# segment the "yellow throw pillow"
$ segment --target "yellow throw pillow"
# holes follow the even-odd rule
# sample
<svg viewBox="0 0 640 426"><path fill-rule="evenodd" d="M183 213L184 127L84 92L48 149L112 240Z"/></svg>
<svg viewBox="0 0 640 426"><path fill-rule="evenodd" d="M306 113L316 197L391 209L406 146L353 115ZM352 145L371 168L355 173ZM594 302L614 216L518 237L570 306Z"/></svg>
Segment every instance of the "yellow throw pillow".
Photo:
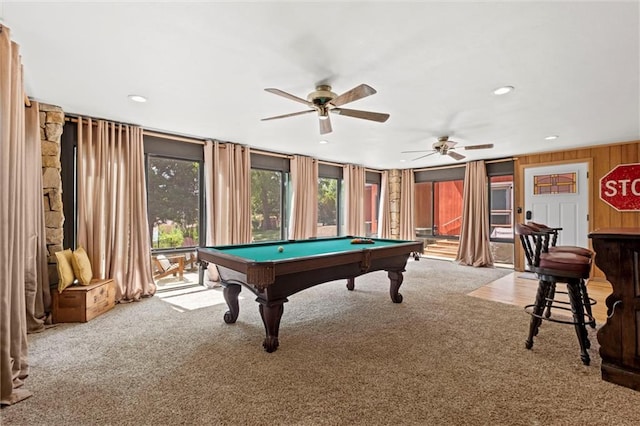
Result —
<svg viewBox="0 0 640 426"><path fill-rule="evenodd" d="M57 269L59 278L58 285L58 291L61 292L70 285L74 283L75 278L71 263L72 259L72 252L69 248L65 250L56 252L55 254L57 261Z"/></svg>
<svg viewBox="0 0 640 426"><path fill-rule="evenodd" d="M93 276L92 269L90 261L86 252L82 247L78 247L73 253L72 257L71 262L75 276L78 278L80 284L85 285L89 285Z"/></svg>

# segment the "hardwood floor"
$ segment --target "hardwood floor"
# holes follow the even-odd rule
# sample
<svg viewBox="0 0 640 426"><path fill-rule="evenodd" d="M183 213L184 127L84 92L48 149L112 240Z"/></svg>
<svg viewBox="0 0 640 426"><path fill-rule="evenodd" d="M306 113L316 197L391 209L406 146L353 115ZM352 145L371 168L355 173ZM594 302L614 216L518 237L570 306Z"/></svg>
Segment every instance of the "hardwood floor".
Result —
<svg viewBox="0 0 640 426"><path fill-rule="evenodd" d="M532 274L514 271L514 272L469 293L470 296L523 307L534 302L536 294L538 282L534 277L532 280ZM605 299L612 293L612 286L606 281L594 280L590 280L587 285L589 296L597 302L592 308L592 312L596 320L596 323L600 325L606 323L606 310ZM558 284L558 290L564 290L564 284ZM557 295L561 301L563 297L567 300L566 295Z"/></svg>

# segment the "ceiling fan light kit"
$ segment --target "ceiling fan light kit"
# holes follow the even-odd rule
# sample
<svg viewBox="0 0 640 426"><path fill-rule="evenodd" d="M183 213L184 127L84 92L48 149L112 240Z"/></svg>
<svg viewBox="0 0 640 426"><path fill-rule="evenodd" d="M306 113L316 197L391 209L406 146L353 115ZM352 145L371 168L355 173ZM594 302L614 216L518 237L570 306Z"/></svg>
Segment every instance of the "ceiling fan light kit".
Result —
<svg viewBox="0 0 640 426"><path fill-rule="evenodd" d="M275 88L266 88L265 91L275 94L306 105L310 108L309 110L265 118L262 121L277 119L295 116L313 112L317 112L319 120L320 130L320 134L326 134L332 132L332 127L329 115L330 112L336 114L356 118L379 122L386 122L390 114L367 111L338 108L340 106L358 100L376 93L375 89L365 84L362 84L350 90L339 95L333 92L331 86L327 85L320 85L304 99Z"/></svg>

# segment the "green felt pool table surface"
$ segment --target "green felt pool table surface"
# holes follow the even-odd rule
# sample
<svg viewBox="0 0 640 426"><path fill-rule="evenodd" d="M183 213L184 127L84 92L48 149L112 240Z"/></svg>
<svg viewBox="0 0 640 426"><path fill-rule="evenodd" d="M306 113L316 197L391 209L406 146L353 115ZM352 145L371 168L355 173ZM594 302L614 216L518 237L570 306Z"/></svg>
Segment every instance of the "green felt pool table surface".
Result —
<svg viewBox="0 0 640 426"><path fill-rule="evenodd" d="M260 262L272 262L313 256L317 256L335 253L343 253L349 251L356 251L367 250L395 245L408 242L403 240L370 239L374 243L364 244L352 244L353 237L340 237L336 238L321 238L309 240L289 241L280 241L265 243L256 243L240 245L235 245L211 247L207 249L218 251L225 254L242 258L247 261ZM282 246L282 253L278 250Z"/></svg>

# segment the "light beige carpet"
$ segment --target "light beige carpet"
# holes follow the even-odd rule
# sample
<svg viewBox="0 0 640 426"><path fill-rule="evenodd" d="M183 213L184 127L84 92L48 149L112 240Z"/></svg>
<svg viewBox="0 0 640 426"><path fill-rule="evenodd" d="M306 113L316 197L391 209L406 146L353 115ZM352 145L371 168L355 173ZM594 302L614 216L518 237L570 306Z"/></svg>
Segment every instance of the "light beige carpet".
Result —
<svg viewBox="0 0 640 426"><path fill-rule="evenodd" d="M280 330L280 348L270 355L261 349L264 331L252 293L243 289L238 322L230 326L221 320L226 307L217 288L190 295L155 297L118 307L86 324L62 324L41 334L29 335L31 374L26 383L35 396L0 411L4 425L440 425L640 425L640 393L601 380L596 333L590 329L592 365L584 366L580 361L577 341L572 326L544 322L532 351L524 348L529 316L518 307L465 296L469 292L512 271L497 269L478 269L435 260L409 261L401 291L405 302L396 305L390 301L386 273L377 272L358 278L353 293L346 290L344 281L323 284L292 296L285 307Z"/></svg>

